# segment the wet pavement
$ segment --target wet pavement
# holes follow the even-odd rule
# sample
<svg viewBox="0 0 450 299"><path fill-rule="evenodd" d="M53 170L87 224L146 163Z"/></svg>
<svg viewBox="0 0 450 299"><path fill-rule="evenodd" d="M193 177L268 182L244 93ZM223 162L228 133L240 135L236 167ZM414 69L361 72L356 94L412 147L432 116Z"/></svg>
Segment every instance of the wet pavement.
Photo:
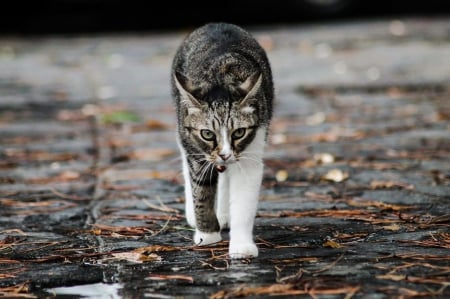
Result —
<svg viewBox="0 0 450 299"><path fill-rule="evenodd" d="M273 68L277 99L273 124L265 159L266 166L255 230L260 256L250 260L230 260L227 255L227 231L222 242L210 247L192 247L192 231L185 223L180 159L175 141L175 116L170 96L169 79L170 64L176 48L187 31L158 34L106 34L87 36L0 36L0 298L222 298L271 296L309 298L447 298L450 294L450 47L450 19L416 18L316 25L262 26L249 28L266 49Z"/></svg>

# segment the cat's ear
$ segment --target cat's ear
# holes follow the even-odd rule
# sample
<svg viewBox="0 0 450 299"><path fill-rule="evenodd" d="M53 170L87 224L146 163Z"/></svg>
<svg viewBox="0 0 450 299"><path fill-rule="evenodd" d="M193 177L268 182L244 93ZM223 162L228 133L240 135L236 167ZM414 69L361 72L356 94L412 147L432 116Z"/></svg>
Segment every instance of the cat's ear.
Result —
<svg viewBox="0 0 450 299"><path fill-rule="evenodd" d="M243 109L250 106L253 99L254 100L255 99L255 95L256 95L261 86L262 79L262 75L261 73L257 71L249 76L239 87L243 94L245 94L244 98L241 100L240 105Z"/></svg>
<svg viewBox="0 0 450 299"><path fill-rule="evenodd" d="M181 104L187 108L188 114L196 113L201 111L201 104L192 94L195 88L190 79L184 75L179 72L175 72L174 77L175 84L181 96Z"/></svg>

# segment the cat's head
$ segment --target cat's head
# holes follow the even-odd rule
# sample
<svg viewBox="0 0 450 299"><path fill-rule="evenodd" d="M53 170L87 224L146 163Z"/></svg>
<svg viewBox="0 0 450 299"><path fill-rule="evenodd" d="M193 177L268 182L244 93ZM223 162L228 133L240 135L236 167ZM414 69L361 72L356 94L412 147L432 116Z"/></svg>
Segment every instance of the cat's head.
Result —
<svg viewBox="0 0 450 299"><path fill-rule="evenodd" d="M262 76L259 72L255 72L241 83L234 86L230 85L225 88L220 86L196 85L188 78L179 73L175 74L173 79L180 96L179 108L180 118L180 128L184 134L185 141L200 154L196 159L205 159L215 165L218 171L224 171L227 164L238 162L243 152L253 140L259 125L258 106L256 105L258 93L261 86Z"/></svg>

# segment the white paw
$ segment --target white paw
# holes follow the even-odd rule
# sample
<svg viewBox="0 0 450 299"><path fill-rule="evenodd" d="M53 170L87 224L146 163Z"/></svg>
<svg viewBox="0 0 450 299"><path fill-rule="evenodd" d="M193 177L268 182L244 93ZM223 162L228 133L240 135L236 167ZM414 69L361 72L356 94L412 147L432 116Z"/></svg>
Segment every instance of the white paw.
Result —
<svg viewBox="0 0 450 299"><path fill-rule="evenodd" d="M221 229L229 228L229 215L227 214L220 214L216 216L218 217L217 218Z"/></svg>
<svg viewBox="0 0 450 299"><path fill-rule="evenodd" d="M229 255L231 259L242 259L256 257L258 256L258 249L255 243L253 243L235 244L231 242L230 244L229 251Z"/></svg>
<svg viewBox="0 0 450 299"><path fill-rule="evenodd" d="M214 243L220 242L222 240L220 232L216 232L210 233L202 232L198 230L196 230L194 236L194 243L197 245L201 246L208 245Z"/></svg>

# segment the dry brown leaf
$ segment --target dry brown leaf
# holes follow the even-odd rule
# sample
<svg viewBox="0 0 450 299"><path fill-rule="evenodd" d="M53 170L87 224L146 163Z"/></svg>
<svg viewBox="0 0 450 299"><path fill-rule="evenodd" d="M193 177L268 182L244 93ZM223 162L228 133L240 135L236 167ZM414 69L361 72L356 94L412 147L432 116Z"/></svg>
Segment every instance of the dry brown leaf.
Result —
<svg viewBox="0 0 450 299"><path fill-rule="evenodd" d="M148 169L126 169L122 170L116 169L109 169L104 171L102 175L107 183L104 184L105 188L112 189L129 188L133 189L133 187L119 187L113 184L118 181L124 181L140 179L173 179L179 175L179 171L174 170L170 170L160 171Z"/></svg>
<svg viewBox="0 0 450 299"><path fill-rule="evenodd" d="M323 247L338 248L342 248L342 245L332 240L327 240L323 245Z"/></svg>
<svg viewBox="0 0 450 299"><path fill-rule="evenodd" d="M194 278L192 276L180 275L170 275L154 274L150 274L148 277L148 279L153 280L183 280L192 283L194 282Z"/></svg>
<svg viewBox="0 0 450 299"><path fill-rule="evenodd" d="M387 286L389 287L380 288L380 291L382 291L386 293L392 293L404 295L396 298L401 298L405 296L412 297L422 297L426 298L428 297L432 298L436 295L435 294L428 292L421 292L414 290L396 286Z"/></svg>
<svg viewBox="0 0 450 299"><path fill-rule="evenodd" d="M1 287L0 290L0 297L3 298L37 298L36 296L31 294L27 294L29 291L28 281L20 284L12 286L5 287Z"/></svg>
<svg viewBox="0 0 450 299"><path fill-rule="evenodd" d="M35 178L28 179L26 182L28 183L35 184L47 184L52 183L67 182L77 180L79 180L81 176L81 173L75 171L67 170L60 173L56 176L51 177Z"/></svg>
<svg viewBox="0 0 450 299"><path fill-rule="evenodd" d="M166 124L158 120L152 119L148 120L146 122L147 129L148 128L152 130L164 130L169 128L170 127Z"/></svg>
<svg viewBox="0 0 450 299"><path fill-rule="evenodd" d="M381 181L375 180L370 183L370 187L373 189L384 189L397 188L401 188L409 190L413 190L414 188L414 186L410 184L400 182L390 181Z"/></svg>
<svg viewBox="0 0 450 299"><path fill-rule="evenodd" d="M425 247L435 247L446 248L450 249L450 233L437 233L431 235L427 238L423 240L400 240L400 242L413 244Z"/></svg>
<svg viewBox="0 0 450 299"><path fill-rule="evenodd" d="M160 261L162 260L161 256L158 255L154 253L146 254L134 251L129 251L131 252L122 252L112 253L113 258L119 260L124 260L135 263L140 263L154 261Z"/></svg>
<svg viewBox="0 0 450 299"><path fill-rule="evenodd" d="M394 274L387 274L383 275L377 275L376 278L379 279L383 279L397 281L401 281L406 279L406 275Z"/></svg>
<svg viewBox="0 0 450 299"><path fill-rule="evenodd" d="M285 210L274 212L261 211L257 213L259 217L265 217L269 218L272 217L276 218L281 217L325 217L342 218L351 220L355 220L368 222L374 224L383 224L400 223L405 222L395 214L388 214L371 211L364 209L357 209L353 210L349 209L341 210L328 209L326 210L315 210L299 212L290 210ZM411 218L412 216L404 214L405 218Z"/></svg>
<svg viewBox="0 0 450 299"><path fill-rule="evenodd" d="M135 252L142 253L160 252L179 251L184 249L186 248L172 246L160 245L150 245L152 246L141 247L134 250Z"/></svg>
<svg viewBox="0 0 450 299"><path fill-rule="evenodd" d="M341 288L317 289L297 289L296 284L282 284L278 283L273 285L263 286L259 286L255 287L244 285L233 288L229 290L222 290L218 292L211 295L209 299L215 299L230 298L251 296L266 295L281 295L285 296L304 295L308 294L314 297L314 295L329 295L348 294L349 296L345 298L351 298L351 296L357 292L361 288L358 286L355 287L351 286L346 286Z"/></svg>
<svg viewBox="0 0 450 299"><path fill-rule="evenodd" d="M0 264L16 264L21 262L17 260L8 259L6 258L0 258Z"/></svg>
<svg viewBox="0 0 450 299"><path fill-rule="evenodd" d="M132 237L139 237L147 233L153 233L149 228L141 226L132 227L124 226L112 226L100 224L94 224L90 232L96 235L102 235L121 238Z"/></svg>
<svg viewBox="0 0 450 299"><path fill-rule="evenodd" d="M396 231L400 230L401 227L397 224L396 225L395 223L390 225L384 226L383 225L383 229L386 230L392 231Z"/></svg>
<svg viewBox="0 0 450 299"><path fill-rule="evenodd" d="M407 205L409 206L403 205L396 205L368 199L356 197L351 199L346 200L346 204L357 207L374 207L378 208L383 211L389 210L392 211L399 211L411 209L415 208L415 206Z"/></svg>

